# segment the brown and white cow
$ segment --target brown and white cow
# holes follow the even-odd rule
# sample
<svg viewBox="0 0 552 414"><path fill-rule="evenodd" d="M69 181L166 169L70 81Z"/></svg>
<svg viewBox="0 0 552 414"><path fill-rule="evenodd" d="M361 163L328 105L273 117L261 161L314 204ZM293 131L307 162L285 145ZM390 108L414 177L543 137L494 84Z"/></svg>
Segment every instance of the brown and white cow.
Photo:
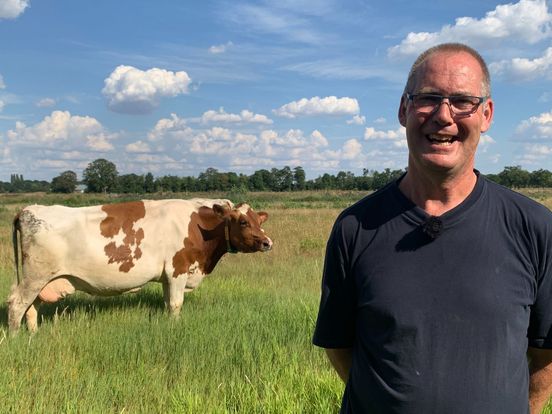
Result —
<svg viewBox="0 0 552 414"><path fill-rule="evenodd" d="M54 302L78 290L95 295L114 295L138 290L149 281L162 282L165 303L171 314L178 315L183 302L184 292L192 290L210 273L223 255L228 252L241 252L248 253L271 250L272 240L264 234L261 225L269 216L264 212L256 212L246 204L234 205L228 200L192 199L188 200L148 200L79 208L34 205L24 208L14 219L14 248L18 282L12 289L9 299L9 327L11 331L18 331L24 314L30 331L37 330L37 305L41 302ZM21 250L23 279L19 278L18 259L19 246Z"/></svg>

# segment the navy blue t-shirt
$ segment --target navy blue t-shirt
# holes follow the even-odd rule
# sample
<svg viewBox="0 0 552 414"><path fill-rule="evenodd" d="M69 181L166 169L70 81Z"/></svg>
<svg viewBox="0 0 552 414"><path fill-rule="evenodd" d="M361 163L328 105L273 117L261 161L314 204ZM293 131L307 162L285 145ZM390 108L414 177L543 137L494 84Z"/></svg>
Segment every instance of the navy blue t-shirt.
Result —
<svg viewBox="0 0 552 414"><path fill-rule="evenodd" d="M528 367L526 357L527 346L552 348L552 211L530 199L479 176L475 188L463 203L439 217L443 226L434 239L422 230L429 216L400 193L397 181L366 197L343 212L336 221L327 246L320 307L313 343L324 348L353 348L353 363L343 398L341 413L460 414L528 414Z"/></svg>

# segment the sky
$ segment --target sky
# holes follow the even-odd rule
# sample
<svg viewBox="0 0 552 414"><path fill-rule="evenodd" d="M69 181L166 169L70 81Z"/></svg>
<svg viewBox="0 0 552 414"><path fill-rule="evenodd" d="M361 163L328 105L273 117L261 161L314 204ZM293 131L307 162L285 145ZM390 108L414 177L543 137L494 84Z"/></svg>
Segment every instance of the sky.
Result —
<svg viewBox="0 0 552 414"><path fill-rule="evenodd" d="M407 163L406 133L397 120L398 106L411 63L421 51L441 42L463 42L479 50L491 70L495 118L489 131L482 135L475 165L483 173L499 173L506 166L518 165L527 170L552 169L552 0L522 0L510 3L482 0L428 2L419 0L293 0L264 1L220 0L189 1L99 0L0 0L0 181L9 181L11 174L22 174L26 180L49 180L67 170L75 171L80 179L87 164L101 157L114 162L120 174L196 176L208 168L251 175L255 170L303 166L309 179L346 170L360 176L364 170L403 169Z"/></svg>

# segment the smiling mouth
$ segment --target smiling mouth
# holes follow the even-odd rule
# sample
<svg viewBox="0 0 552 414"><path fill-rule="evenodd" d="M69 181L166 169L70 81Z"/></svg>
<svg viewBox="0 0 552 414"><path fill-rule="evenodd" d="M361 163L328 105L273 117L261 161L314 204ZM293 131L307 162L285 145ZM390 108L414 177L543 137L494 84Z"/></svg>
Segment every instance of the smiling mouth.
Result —
<svg viewBox="0 0 552 414"><path fill-rule="evenodd" d="M451 145L455 140L456 142L456 137L451 135L429 134L425 136L432 144L441 145Z"/></svg>

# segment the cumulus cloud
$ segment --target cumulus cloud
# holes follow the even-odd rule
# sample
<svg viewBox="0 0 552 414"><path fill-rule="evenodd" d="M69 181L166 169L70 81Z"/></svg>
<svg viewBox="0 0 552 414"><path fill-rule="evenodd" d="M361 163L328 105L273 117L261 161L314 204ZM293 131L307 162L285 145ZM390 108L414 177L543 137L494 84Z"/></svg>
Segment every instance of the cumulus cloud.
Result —
<svg viewBox="0 0 552 414"><path fill-rule="evenodd" d="M24 123L20 121L16 122L15 129L11 129L7 131L6 135L11 143L30 145L46 145L54 146L64 142L75 144L84 142L90 149L101 151L106 151L113 148L109 141L116 136L113 134L108 134L100 123L94 118L86 116L73 116L67 111L53 111L51 115L47 116L41 121L34 125L28 126Z"/></svg>
<svg viewBox="0 0 552 414"><path fill-rule="evenodd" d="M172 113L170 118L164 118L159 120L154 127L148 134L148 140L153 142L160 141L169 137L176 139L185 139L191 136L193 132L191 128L187 124L185 120Z"/></svg>
<svg viewBox="0 0 552 414"><path fill-rule="evenodd" d="M552 47L549 47L542 56L532 60L524 58L516 58L509 60L502 60L498 62L494 62L489 65L489 69L493 74L504 77L510 80L523 81L533 80L539 78L545 78L552 79Z"/></svg>
<svg viewBox="0 0 552 414"><path fill-rule="evenodd" d="M454 25L446 25L438 32L429 32L409 33L401 43L388 49L388 55L391 57L416 55L428 48L442 42L465 42L475 46L486 46L507 40L513 40L533 44L550 37L552 33L552 16L549 12L545 0L521 0L517 3L511 4L499 5L493 10L486 13L485 17L480 19L469 17L461 17L456 19Z"/></svg>
<svg viewBox="0 0 552 414"><path fill-rule="evenodd" d="M521 122L517 127L515 131L515 136L521 140L525 141L529 140L536 141L552 141L552 110L551 112L543 113L537 116L530 117L530 118Z"/></svg>
<svg viewBox="0 0 552 414"><path fill-rule="evenodd" d="M286 104L277 109L273 110L276 115L289 118L294 118L300 116L336 115L354 115L359 113L359 105L356 99L347 97L339 98L332 96L321 98L317 96L309 99L303 98L298 101L294 101Z"/></svg>
<svg viewBox="0 0 552 414"><path fill-rule="evenodd" d="M207 111L203 114L201 118L201 122L205 124L210 123L216 122L233 123L250 123L267 124L271 124L274 122L264 115L258 114L254 114L253 112L246 110L242 110L240 114L236 114L226 113L222 107L217 111L211 110Z"/></svg>
<svg viewBox="0 0 552 414"><path fill-rule="evenodd" d="M212 54L221 54L226 52L229 48L233 46L233 44L231 41L227 42L227 43L219 45L214 45L209 48L209 52Z"/></svg>
<svg viewBox="0 0 552 414"><path fill-rule="evenodd" d="M365 116L361 116L357 114L356 116L355 114L351 120L347 120L346 123L349 124L363 125L366 123L366 119Z"/></svg>
<svg viewBox="0 0 552 414"><path fill-rule="evenodd" d="M129 144L125 147L126 151L133 153L147 153L151 151L149 144L140 140Z"/></svg>
<svg viewBox="0 0 552 414"><path fill-rule="evenodd" d="M183 71L177 72L168 71L164 69L154 68L144 71L131 66L119 65L104 81L105 86L101 91L107 99L109 108L116 112L134 114L142 114L149 113L158 107L160 98L165 97L173 97L182 94L187 94L191 80L187 73Z"/></svg>
<svg viewBox="0 0 552 414"><path fill-rule="evenodd" d="M21 15L24 11L29 5L29 0L2 0L0 3L0 19L14 19Z"/></svg>
<svg viewBox="0 0 552 414"><path fill-rule="evenodd" d="M516 160L522 165L538 166L541 165L550 165L550 161L552 161L552 145L540 144L524 144L522 153Z"/></svg>
<svg viewBox="0 0 552 414"><path fill-rule="evenodd" d="M44 98L36 102L36 106L41 108L45 108L54 106L56 102L55 99L49 98Z"/></svg>
<svg viewBox="0 0 552 414"><path fill-rule="evenodd" d="M406 134L406 129L402 126L395 130L377 130L372 127L366 127L364 135L364 139L368 141L377 140L382 141L391 141L395 147L405 148L407 147Z"/></svg>

